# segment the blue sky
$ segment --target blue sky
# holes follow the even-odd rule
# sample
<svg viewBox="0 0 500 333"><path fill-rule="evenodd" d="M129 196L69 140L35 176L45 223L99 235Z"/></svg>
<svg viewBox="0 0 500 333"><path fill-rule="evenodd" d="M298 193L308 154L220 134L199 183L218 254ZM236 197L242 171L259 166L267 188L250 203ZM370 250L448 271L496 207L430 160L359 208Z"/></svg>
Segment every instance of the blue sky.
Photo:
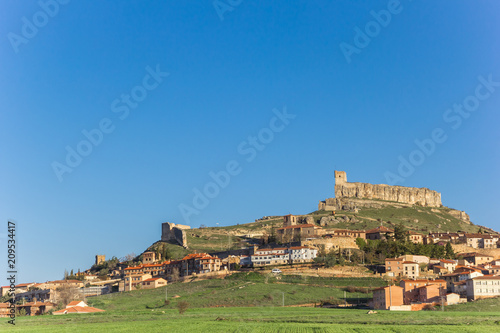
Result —
<svg viewBox="0 0 500 333"><path fill-rule="evenodd" d="M500 229L496 206L500 194L498 132L500 97L500 40L499 3L495 1L376 1L275 1L270 3L222 0L218 2L73 1L55 6L52 0L38 2L6 0L1 2L0 41L0 218L4 226L0 236L4 245L8 218L17 222L18 282L60 279L65 269L89 268L96 254L121 257L134 251L137 255L160 237L160 223L167 221L200 227L250 222L265 215L302 214L316 210L318 201L333 196L333 170L345 170L349 181L388 183L388 172L404 186L427 187L441 192L444 205L468 212L474 223ZM210 174L226 170L229 162L233 174L215 189ZM74 168L66 164L67 148L86 153ZM212 197L193 206L194 188L203 192L207 185ZM400 157L415 164L409 172L399 173ZM467 102L471 111L461 115L453 110L453 105ZM416 145L415 140L428 143L426 154ZM81 131L95 133L93 145ZM440 143L431 138L437 129ZM0 269L6 271L5 260L0 260ZM346 57L344 49L357 50Z"/></svg>

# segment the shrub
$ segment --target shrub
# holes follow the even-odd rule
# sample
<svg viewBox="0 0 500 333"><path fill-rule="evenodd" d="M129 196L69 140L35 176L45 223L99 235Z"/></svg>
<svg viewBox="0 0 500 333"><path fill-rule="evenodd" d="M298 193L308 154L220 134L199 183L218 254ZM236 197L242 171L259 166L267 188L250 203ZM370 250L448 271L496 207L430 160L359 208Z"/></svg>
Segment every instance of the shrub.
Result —
<svg viewBox="0 0 500 333"><path fill-rule="evenodd" d="M177 303L177 307L180 314L182 314L186 311L189 306L189 303L186 301L181 301Z"/></svg>

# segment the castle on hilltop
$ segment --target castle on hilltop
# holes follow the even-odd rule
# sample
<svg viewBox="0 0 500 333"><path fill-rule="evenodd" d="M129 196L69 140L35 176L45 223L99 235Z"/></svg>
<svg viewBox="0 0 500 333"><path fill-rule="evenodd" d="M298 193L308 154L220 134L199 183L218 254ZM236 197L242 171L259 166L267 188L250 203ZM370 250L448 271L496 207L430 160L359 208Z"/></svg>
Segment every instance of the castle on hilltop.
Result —
<svg viewBox="0 0 500 333"><path fill-rule="evenodd" d="M394 186L382 184L373 184L354 182L353 183L347 182L346 171L335 171L335 185L334 190L335 194L335 198L326 199L325 201L320 201L318 208L320 210L335 210L339 209L352 210L354 205L352 200L345 199L364 199L389 201L412 205L418 205L426 207L442 207L441 193L425 188L418 188L398 186Z"/></svg>

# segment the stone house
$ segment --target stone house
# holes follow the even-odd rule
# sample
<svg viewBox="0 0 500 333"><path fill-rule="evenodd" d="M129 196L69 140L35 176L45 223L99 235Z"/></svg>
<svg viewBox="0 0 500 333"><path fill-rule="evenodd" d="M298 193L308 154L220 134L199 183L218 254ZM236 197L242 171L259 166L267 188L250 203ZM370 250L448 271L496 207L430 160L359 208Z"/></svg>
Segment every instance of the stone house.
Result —
<svg viewBox="0 0 500 333"><path fill-rule="evenodd" d="M394 230L392 229L387 228L383 226L380 226L373 229L366 231L366 239L371 240L377 240L381 239L385 240L387 236L389 236L393 237L394 235Z"/></svg>
<svg viewBox="0 0 500 333"><path fill-rule="evenodd" d="M318 235L318 231L322 228L311 224L300 224L279 228L276 231L278 240L283 243L294 241L303 240L310 237L314 237Z"/></svg>

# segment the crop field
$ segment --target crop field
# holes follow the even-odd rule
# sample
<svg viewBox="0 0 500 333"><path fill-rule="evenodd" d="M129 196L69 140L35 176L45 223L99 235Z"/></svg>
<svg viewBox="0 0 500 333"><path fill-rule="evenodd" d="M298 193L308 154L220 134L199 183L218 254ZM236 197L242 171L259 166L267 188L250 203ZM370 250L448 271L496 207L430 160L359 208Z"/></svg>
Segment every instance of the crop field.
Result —
<svg viewBox="0 0 500 333"><path fill-rule="evenodd" d="M188 309L183 315L174 309L153 309L149 310L109 311L105 313L86 315L47 316L18 318L15 327L7 327L6 319L0 322L1 331L24 332L161 332L283 332L434 332L500 332L500 319L499 312L428 311L414 312L398 312L380 311L376 314L367 314L367 310L311 308L270 307L248 307L244 308L218 308Z"/></svg>

